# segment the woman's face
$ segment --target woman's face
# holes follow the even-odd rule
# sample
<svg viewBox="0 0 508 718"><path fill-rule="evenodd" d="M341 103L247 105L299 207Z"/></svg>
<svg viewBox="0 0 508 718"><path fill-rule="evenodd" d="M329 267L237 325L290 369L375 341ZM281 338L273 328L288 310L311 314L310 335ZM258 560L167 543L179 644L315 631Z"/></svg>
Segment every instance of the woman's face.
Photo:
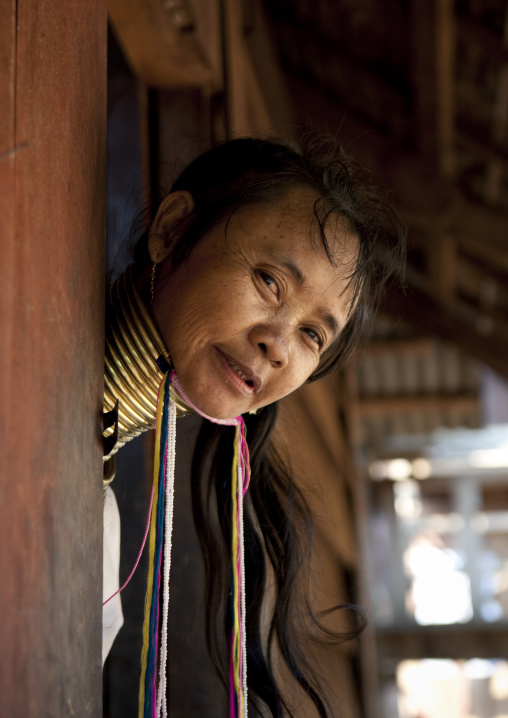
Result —
<svg viewBox="0 0 508 718"><path fill-rule="evenodd" d="M180 266L172 268L170 256L162 264L157 281L152 311L172 357L179 380L191 399L201 411L216 418L230 418L262 407L282 398L302 385L317 368L322 354L335 340L346 323L351 303L351 291L347 289L348 276L354 268L357 255L357 239L340 218L328 223L327 236L336 266L331 264L323 248L316 223L312 223L316 195L310 189L293 189L275 204L242 208L233 214L226 229L225 221L207 232Z"/></svg>

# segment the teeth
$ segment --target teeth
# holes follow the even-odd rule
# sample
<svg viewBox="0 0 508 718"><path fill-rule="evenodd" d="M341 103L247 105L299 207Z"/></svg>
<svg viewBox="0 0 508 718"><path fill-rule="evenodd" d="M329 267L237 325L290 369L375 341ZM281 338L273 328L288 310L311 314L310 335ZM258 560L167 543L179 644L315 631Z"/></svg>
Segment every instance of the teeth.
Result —
<svg viewBox="0 0 508 718"><path fill-rule="evenodd" d="M245 381L247 381L248 377L243 373L239 367L230 361L228 359L228 362L230 365L241 378Z"/></svg>

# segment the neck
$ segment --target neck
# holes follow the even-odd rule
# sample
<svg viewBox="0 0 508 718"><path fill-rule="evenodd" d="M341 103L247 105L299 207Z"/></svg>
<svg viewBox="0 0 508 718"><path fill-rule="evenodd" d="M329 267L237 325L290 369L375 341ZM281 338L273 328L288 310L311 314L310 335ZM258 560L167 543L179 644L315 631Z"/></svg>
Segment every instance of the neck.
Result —
<svg viewBox="0 0 508 718"><path fill-rule="evenodd" d="M106 317L104 412L113 410L118 399L118 416L117 420L118 438L112 450L104 457L105 461L115 454L121 446L144 431L155 428L158 390L164 374L159 365L162 356L167 366L172 367L169 352L135 284L131 265L109 289ZM179 414L187 413L190 409L180 400L176 401ZM113 427L104 434L113 433Z"/></svg>

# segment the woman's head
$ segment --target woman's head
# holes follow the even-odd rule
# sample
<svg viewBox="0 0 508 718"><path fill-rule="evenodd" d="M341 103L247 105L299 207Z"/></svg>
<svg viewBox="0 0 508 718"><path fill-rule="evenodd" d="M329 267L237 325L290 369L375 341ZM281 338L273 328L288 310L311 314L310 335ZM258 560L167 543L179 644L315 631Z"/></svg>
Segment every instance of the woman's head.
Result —
<svg viewBox="0 0 508 718"><path fill-rule="evenodd" d="M335 146L332 153L316 146L302 153L282 143L244 139L221 144L193 162L180 176L169 195L163 200L149 234L147 249L151 260L160 263L152 311L173 357L177 372L190 397L206 413L222 418L261 407L286 395L308 380L324 375L350 352L363 321L366 306L371 306L403 251L402 231L387 209L365 185L357 183L342 151ZM386 232L386 217L391 223Z"/></svg>

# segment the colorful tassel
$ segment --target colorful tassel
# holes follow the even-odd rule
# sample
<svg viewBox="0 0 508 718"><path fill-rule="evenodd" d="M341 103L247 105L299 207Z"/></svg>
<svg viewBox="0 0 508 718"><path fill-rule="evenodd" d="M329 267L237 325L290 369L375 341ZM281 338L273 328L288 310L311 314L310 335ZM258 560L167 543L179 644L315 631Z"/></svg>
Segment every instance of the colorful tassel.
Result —
<svg viewBox="0 0 508 718"><path fill-rule="evenodd" d="M167 373L163 378L159 391L156 425L153 491L153 501L150 526L149 563L143 632L143 644L141 660L141 672L139 702L139 718L153 718L156 714L156 670L157 656L160 578L160 571L162 556L162 547L165 489L165 467L167 462L170 385L169 377Z"/></svg>
<svg viewBox="0 0 508 718"><path fill-rule="evenodd" d="M235 443L231 482L232 514L232 576L231 580L232 588L231 610L232 614L232 628L230 656L230 718L247 718L248 712L246 632L245 569L244 563L243 499L250 483L250 466L245 423L241 416L226 420L219 420L208 416L195 407L186 394L173 371L172 383L185 403L204 418L214 423L222 425L236 426Z"/></svg>
<svg viewBox="0 0 508 718"><path fill-rule="evenodd" d="M230 718L248 718L245 576L243 530L243 499L250 481L250 466L245 424L241 416L226 420L218 420L204 414L189 400L174 371L165 374L159 389L156 422L154 473L147 528L134 568L120 591L127 585L139 562L146 540L149 535L149 564L143 632L138 718L167 718L167 642L169 599L169 586L173 521L176 447L176 425L177 411L174 393L175 389L186 404L204 418L214 423L236 427L234 452L231 481L232 523L231 545L232 549L232 566L231 575L232 597L231 601L232 627L230 655ZM162 563L163 567L162 625L159 631L159 603ZM157 659L159 659L159 681L156 676ZM158 643L160 634L161 640L160 651Z"/></svg>

